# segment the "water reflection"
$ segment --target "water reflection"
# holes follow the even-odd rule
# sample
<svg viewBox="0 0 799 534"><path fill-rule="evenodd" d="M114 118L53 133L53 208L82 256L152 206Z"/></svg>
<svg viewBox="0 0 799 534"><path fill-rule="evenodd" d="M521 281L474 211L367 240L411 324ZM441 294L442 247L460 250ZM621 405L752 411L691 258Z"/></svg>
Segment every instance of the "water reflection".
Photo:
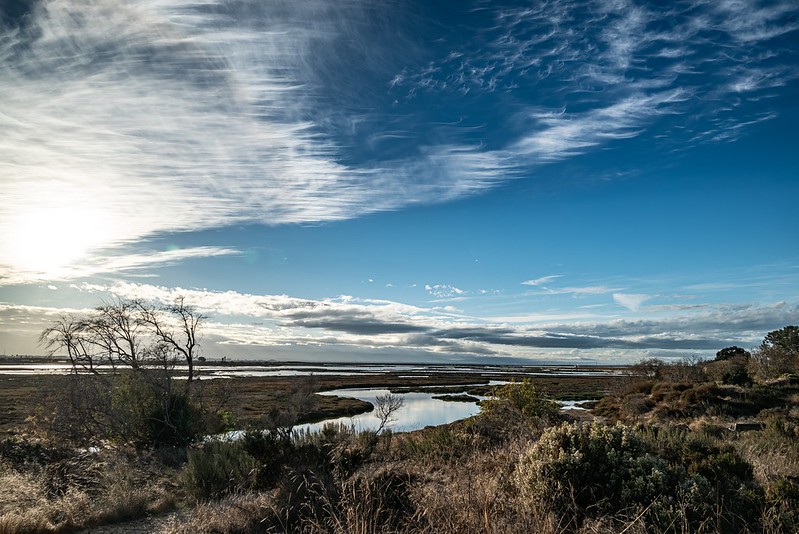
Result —
<svg viewBox="0 0 799 534"><path fill-rule="evenodd" d="M475 403L445 401L433 398L433 394L429 393L412 392L398 395L405 401L403 407L397 411L389 427L392 431L399 432L416 430L429 426L437 426L476 415L481 410ZM378 428L379 420L372 412L352 417L344 417L333 419L318 423L297 426L296 430L319 430L325 424L329 423L354 425L357 430L374 430ZM324 392L319 394L356 398L376 404L376 397L389 393L388 389L357 388L359 389L342 389Z"/></svg>

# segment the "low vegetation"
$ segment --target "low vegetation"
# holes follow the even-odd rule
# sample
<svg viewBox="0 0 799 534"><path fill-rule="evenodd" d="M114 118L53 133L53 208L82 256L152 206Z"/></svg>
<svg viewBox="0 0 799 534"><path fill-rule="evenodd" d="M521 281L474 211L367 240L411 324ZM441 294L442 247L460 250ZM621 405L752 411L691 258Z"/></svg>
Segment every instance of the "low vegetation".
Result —
<svg viewBox="0 0 799 534"><path fill-rule="evenodd" d="M299 413L313 412L313 388L301 387L286 398L285 410L268 414L235 439L203 438L227 421L225 415L199 386L163 386L170 379L150 368L131 369L91 383L93 373L73 375L77 395L69 390L65 402L108 402L113 409L79 411L97 418L82 432L69 435L59 414L41 414L27 432L0 443L0 533L61 532L176 510L181 514L158 525L161 532L439 533L488 532L500 533L795 532L799 530L799 349L795 326L769 333L761 346L750 352L735 346L720 350L714 361L683 361L672 365L650 359L631 367L623 384L596 404L590 421L574 421L536 382L525 380L494 389L476 418L395 436L388 425L402 400L391 394L377 401L378 431L358 432L347 426L328 426L317 432L293 431Z"/></svg>

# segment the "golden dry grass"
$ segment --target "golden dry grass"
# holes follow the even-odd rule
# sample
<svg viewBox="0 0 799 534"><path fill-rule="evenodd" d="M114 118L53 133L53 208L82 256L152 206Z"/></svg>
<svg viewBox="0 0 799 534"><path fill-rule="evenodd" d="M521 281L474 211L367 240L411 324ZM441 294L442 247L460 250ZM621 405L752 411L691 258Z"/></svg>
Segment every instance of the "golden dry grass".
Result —
<svg viewBox="0 0 799 534"><path fill-rule="evenodd" d="M42 533L55 532L84 526L86 518L91 518L92 500L85 492L71 488L61 495L52 495L43 474L27 473L20 473L7 464L0 464L0 534L14 534L19 532Z"/></svg>
<svg viewBox="0 0 799 534"><path fill-rule="evenodd" d="M86 487L69 481L56 488L53 469L36 468L20 470L6 463L0 463L0 534L11 534L26 533L30 534L67 532L75 529L127 520L150 513L158 513L173 508L176 502L176 496L161 484L145 482L132 476L133 470L119 461L110 463L98 463L96 472L98 477Z"/></svg>
<svg viewBox="0 0 799 534"><path fill-rule="evenodd" d="M273 512L274 500L272 494L262 493L251 493L242 495L234 495L218 501L201 503L182 516L173 518L165 523L159 532L161 534L202 534L244 532L257 531L262 518Z"/></svg>

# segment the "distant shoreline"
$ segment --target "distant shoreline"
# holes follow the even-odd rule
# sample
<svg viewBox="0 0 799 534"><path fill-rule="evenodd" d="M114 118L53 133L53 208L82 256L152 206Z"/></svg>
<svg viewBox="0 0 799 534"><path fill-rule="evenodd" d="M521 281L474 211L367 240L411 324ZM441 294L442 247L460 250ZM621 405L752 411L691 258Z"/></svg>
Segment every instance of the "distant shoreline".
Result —
<svg viewBox="0 0 799 534"><path fill-rule="evenodd" d="M326 361L322 362L266 359L262 360L209 358L203 361L195 361L195 366L204 367L231 367L235 366L309 368L360 367L387 366L385 367L430 368L452 369L459 368L472 368L483 371L493 369L508 371L531 372L539 369L545 372L555 370L615 370L627 368L631 364L613 364L599 363L595 364L554 362L550 364L544 363L495 363L421 362L340 361L336 362ZM0 365L16 365L57 364L70 365L69 359L61 356L12 355L14 356L0 356ZM95 367L109 367L109 365L100 363ZM175 367L179 369L186 366L179 364Z"/></svg>

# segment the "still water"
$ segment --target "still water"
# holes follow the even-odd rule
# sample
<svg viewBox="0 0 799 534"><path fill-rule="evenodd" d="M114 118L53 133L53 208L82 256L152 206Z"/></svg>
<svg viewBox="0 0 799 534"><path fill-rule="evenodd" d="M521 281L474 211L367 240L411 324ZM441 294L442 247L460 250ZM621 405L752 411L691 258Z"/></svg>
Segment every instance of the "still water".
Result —
<svg viewBox="0 0 799 534"><path fill-rule="evenodd" d="M468 373L500 375L515 374L520 372L519 368L507 369L497 366L456 366L431 364L427 365L364 365L360 364L315 366L306 364L290 365L237 365L233 364L207 365L199 364L194 367L199 379L250 377L336 376L344 376L366 374L380 374L394 372L404 372L413 373L412 377L418 377L425 372L436 373ZM52 363L26 363L0 364L0 376L8 375L69 374L72 368L67 362L54 362ZM603 369L574 369L554 367L550 368L535 367L536 371L529 369L522 371L529 376L608 376L622 372ZM175 371L186 373L188 369L183 365L176 365ZM98 366L100 372L112 372L111 366Z"/></svg>
<svg viewBox="0 0 799 534"><path fill-rule="evenodd" d="M403 432L421 429L427 426L436 426L446 424L476 415L480 412L480 408L476 403L447 401L435 398L433 393L414 392L396 395L403 399L404 404L397 412L388 427L395 432ZM299 431L308 430L315 431L330 423L352 425L358 430L376 430L379 425L379 420L374 411L351 417L332 418L319 423L300 425L294 428ZM323 395L332 395L355 398L377 404L376 398L389 393L389 389L359 388L326 391L318 394ZM586 410L582 405L590 400L557 401L563 410ZM499 385L507 383L502 381L491 381L488 385Z"/></svg>
<svg viewBox="0 0 799 534"><path fill-rule="evenodd" d="M476 404L467 402L453 402L433 398L433 394L429 393L415 392L397 395L404 400L404 405L396 413L389 427L392 431L399 432L416 430L429 426L437 426L476 415L481 410ZM376 430L379 425L379 420L372 411L352 417L343 417L329 420L319 423L300 425L295 428L300 431L305 429L318 430L324 425L330 423L354 425L357 430L367 429ZM376 398L389 393L388 389L358 388L356 389L342 389L324 392L319 394L356 398L376 404Z"/></svg>

